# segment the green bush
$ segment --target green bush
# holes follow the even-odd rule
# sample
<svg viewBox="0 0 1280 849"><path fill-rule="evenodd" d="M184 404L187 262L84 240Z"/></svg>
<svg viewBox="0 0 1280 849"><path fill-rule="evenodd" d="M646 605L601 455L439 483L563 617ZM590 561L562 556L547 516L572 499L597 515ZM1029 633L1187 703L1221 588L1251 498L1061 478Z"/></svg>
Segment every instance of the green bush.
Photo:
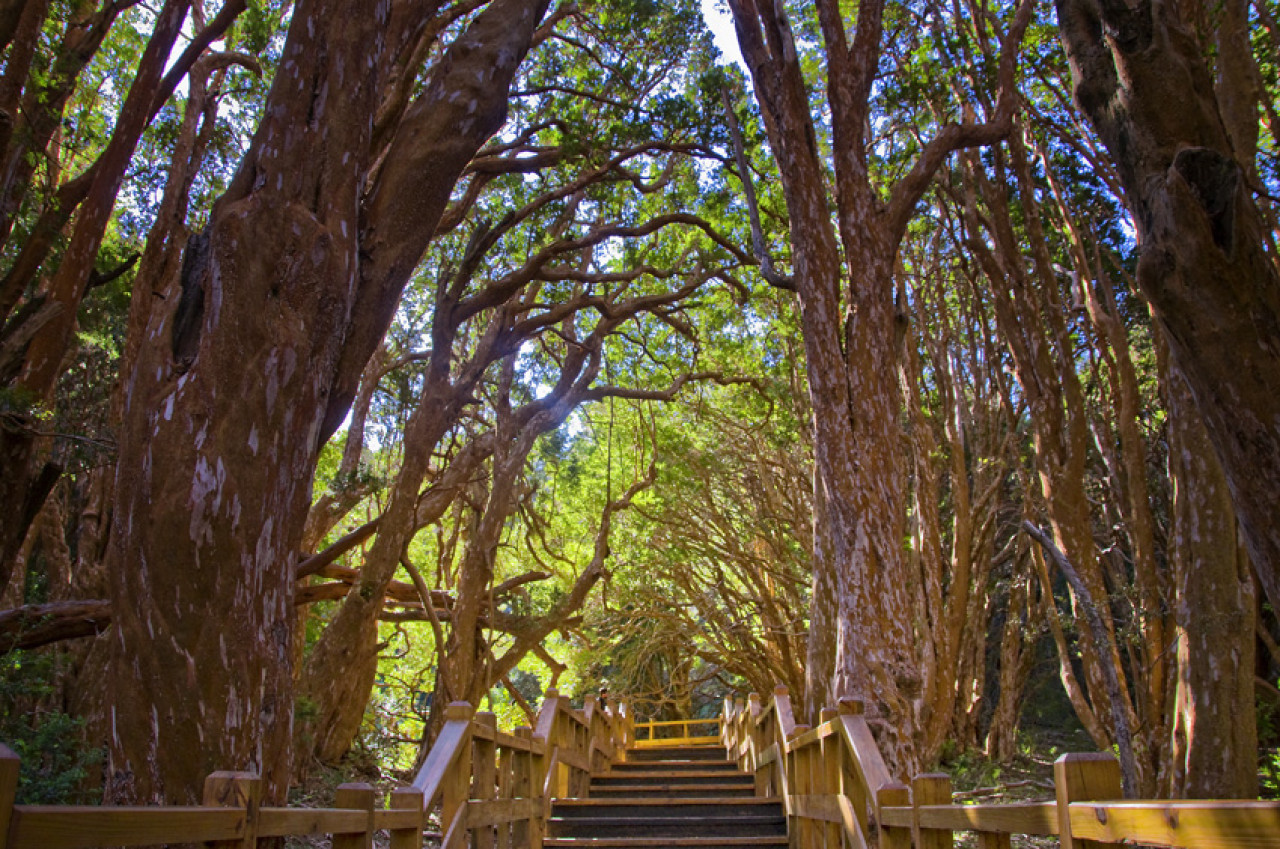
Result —
<svg viewBox="0 0 1280 849"><path fill-rule="evenodd" d="M51 681L54 671L52 660L47 656L18 651L0 655L0 741L9 746L20 758L17 802L24 804L71 804L88 802L91 794L84 789L85 778L102 762L103 750L87 748L83 741L83 721L59 711L38 709L40 701L52 693Z"/></svg>

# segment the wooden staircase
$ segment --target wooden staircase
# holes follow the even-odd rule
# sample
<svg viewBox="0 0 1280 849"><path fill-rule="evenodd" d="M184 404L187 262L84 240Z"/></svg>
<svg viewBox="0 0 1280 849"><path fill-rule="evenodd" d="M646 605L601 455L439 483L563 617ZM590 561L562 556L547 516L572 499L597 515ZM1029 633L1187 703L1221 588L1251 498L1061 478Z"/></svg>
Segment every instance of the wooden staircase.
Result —
<svg viewBox="0 0 1280 849"><path fill-rule="evenodd" d="M555 800L544 846L643 849L662 847L697 847L701 849L732 849L736 847L784 847L788 844L786 819L780 799L756 797L754 776L740 771L735 763L728 760L725 748L717 746L673 746L628 749L624 760L611 764L607 771L591 774L589 798Z"/></svg>

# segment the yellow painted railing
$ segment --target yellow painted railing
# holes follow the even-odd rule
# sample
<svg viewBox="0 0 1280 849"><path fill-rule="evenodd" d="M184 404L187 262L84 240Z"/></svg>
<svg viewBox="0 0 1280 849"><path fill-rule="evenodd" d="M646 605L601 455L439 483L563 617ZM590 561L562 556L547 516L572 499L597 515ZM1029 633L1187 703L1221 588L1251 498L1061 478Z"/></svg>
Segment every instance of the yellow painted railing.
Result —
<svg viewBox="0 0 1280 849"><path fill-rule="evenodd" d="M0 849L95 849L99 847L207 843L226 849L253 849L259 838L331 835L334 849L368 849L375 831L387 831L390 849L422 849L428 814L439 804L443 830L441 849L508 849L541 848L552 798L586 795L590 774L616 759L632 740L633 726L625 703L610 710L591 696L580 711L553 690L548 690L534 728L518 728L511 735L497 730L493 713L476 713L464 702L448 706L445 725L411 786L388 792L386 808L375 808L375 789L368 784L344 784L337 789L333 809L262 807L262 781L251 773L219 772L207 777L202 806L176 807L50 806L14 805L19 763L13 752L0 744Z"/></svg>
<svg viewBox="0 0 1280 849"><path fill-rule="evenodd" d="M894 780L885 765L858 702L848 701L822 712L817 728L796 724L786 688L779 687L767 705L754 694L746 700L726 700L722 739L732 758L756 776L757 795L781 797L788 817L788 829L793 849L912 849L950 849L956 832L974 833L981 849L1008 849L1012 835L1057 835L1065 849L1080 849L1117 844L1217 849L1280 849L1280 802L1121 800L1120 767L1110 754L1066 754L1055 763L1056 801L1008 804L953 804L950 777L939 773L914 776L909 786Z"/></svg>
<svg viewBox="0 0 1280 849"><path fill-rule="evenodd" d="M638 722L634 724L634 746L638 748L670 746L699 745L718 745L721 741L723 718L717 717L708 719L670 720Z"/></svg>

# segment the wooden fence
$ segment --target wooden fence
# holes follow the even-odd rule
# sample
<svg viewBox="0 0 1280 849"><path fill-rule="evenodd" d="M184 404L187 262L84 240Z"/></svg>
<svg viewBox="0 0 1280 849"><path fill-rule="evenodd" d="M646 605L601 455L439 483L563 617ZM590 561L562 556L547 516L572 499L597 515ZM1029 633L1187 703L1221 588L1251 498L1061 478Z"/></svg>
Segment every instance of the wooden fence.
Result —
<svg viewBox="0 0 1280 849"><path fill-rule="evenodd" d="M1247 801L1121 801L1120 767L1110 754L1066 754L1055 763L1056 801L1037 803L953 804L950 777L942 774L915 775L910 786L896 782L886 768L858 702L848 701L822 712L818 728L796 725L786 687L779 687L766 706L757 696L725 703L723 739L731 758L756 775L756 794L782 797L787 815L791 847L798 849L911 849L950 849L956 832L973 832L981 849L1010 847L1012 835L1057 835L1065 849L1084 849L1120 843L1203 849L1280 849L1280 803Z"/></svg>
<svg viewBox="0 0 1280 849"><path fill-rule="evenodd" d="M722 736L721 727L723 720L720 716L709 719L669 720L636 722L634 726L634 746L638 748L670 746L718 744Z"/></svg>
<svg viewBox="0 0 1280 849"><path fill-rule="evenodd" d="M375 789L367 784L344 784L337 789L333 809L263 807L261 778L250 773L216 772L206 779L202 806L182 807L46 806L14 804L19 760L10 750L0 745L0 849L92 849L102 847L205 843L221 849L252 849L259 838L331 835L334 849L368 849L377 830L388 833L390 849L421 849L428 815L439 802L443 849L508 849L541 846L552 798L585 794L590 773L611 761L632 740L633 724L624 705L613 711L588 697L583 710L575 710L554 690L548 690L534 728L518 728L513 735L497 730L493 713L474 713L466 702L449 705L443 730L411 785L388 793L385 808L375 808Z"/></svg>

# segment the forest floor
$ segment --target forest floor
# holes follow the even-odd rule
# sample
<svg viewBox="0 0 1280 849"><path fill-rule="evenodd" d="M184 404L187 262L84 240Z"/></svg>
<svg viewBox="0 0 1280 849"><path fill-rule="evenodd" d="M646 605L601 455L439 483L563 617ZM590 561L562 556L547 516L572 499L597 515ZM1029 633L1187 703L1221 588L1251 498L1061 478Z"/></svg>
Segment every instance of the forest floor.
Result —
<svg viewBox="0 0 1280 849"><path fill-rule="evenodd" d="M1025 718L1019 737L1018 753L1010 763L1000 764L988 759L979 751L946 752L936 769L951 775L955 802L998 803L1054 801L1053 763L1062 753L1094 751L1096 747L1073 717L1065 717L1050 709L1047 715ZM1015 836L1010 840L1014 848L1037 849L1060 846L1057 837ZM955 847L977 847L976 835L956 833Z"/></svg>
<svg viewBox="0 0 1280 849"><path fill-rule="evenodd" d="M1050 801L1054 799L1053 762L1062 750L1055 745L1022 745L1018 754L1010 764L998 764L987 759L979 752L965 752L943 761L939 770L952 775L954 802L998 803ZM1012 836L1013 847L1057 847L1059 843L1056 837ZM977 839L975 834L956 834L955 847L977 847Z"/></svg>

